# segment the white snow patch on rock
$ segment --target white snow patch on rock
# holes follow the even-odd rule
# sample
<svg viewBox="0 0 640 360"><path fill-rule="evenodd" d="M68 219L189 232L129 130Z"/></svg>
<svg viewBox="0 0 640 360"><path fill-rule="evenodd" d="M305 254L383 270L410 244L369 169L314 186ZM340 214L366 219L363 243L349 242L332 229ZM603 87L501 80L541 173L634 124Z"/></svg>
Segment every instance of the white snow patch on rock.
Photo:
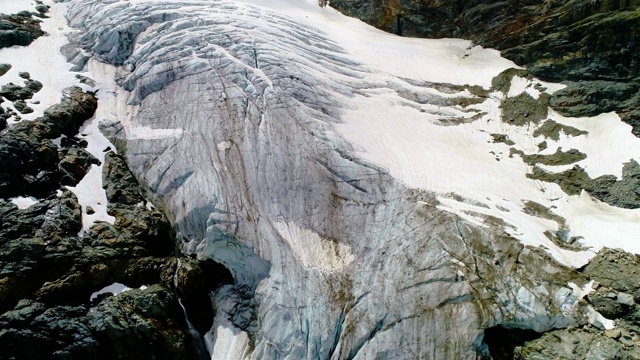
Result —
<svg viewBox="0 0 640 360"><path fill-rule="evenodd" d="M39 202L39 200L33 197L16 197L8 199L20 209L26 209L35 204Z"/></svg>
<svg viewBox="0 0 640 360"><path fill-rule="evenodd" d="M317 268L322 270L331 271L342 270L355 260L354 256L351 252L350 246L334 241L322 238L320 235L310 230L303 228L292 222L277 221L272 223L278 232L291 248L298 262L305 267L310 268Z"/></svg>
<svg viewBox="0 0 640 360"><path fill-rule="evenodd" d="M92 301L102 294L109 293L113 294L115 296L127 291L131 290L133 289L121 283L116 282L107 286L96 292L92 293L90 297L90 301ZM147 288L147 285L143 285L138 289L143 290Z"/></svg>
<svg viewBox="0 0 640 360"><path fill-rule="evenodd" d="M131 290L131 288L121 283L116 282L103 288L100 290L91 294L90 299L90 301L92 301L102 294L109 293L113 294L115 296L119 295L121 293L126 291Z"/></svg>

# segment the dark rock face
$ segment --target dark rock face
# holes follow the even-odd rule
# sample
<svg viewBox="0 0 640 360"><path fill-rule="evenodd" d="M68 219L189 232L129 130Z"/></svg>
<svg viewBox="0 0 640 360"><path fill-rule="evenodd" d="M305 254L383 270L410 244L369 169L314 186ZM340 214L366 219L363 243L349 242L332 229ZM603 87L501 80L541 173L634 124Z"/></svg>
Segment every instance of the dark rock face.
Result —
<svg viewBox="0 0 640 360"><path fill-rule="evenodd" d="M568 195L578 195L582 190L586 190L594 197L613 206L631 209L640 208L640 166L634 159L623 165L622 178L618 180L614 175L605 175L591 179L584 169L577 165L572 168L561 173L552 173L546 172L535 165L531 174L527 174L528 177L539 180L557 183Z"/></svg>
<svg viewBox="0 0 640 360"><path fill-rule="evenodd" d="M163 213L147 204L140 186L120 156L110 151L105 157L104 182L109 200L108 213L115 218L115 224L99 222L81 236L77 234L82 228L82 209L73 193L65 189L63 185L75 185L84 177L91 165L99 162L85 148L87 142L74 137L82 123L93 115L97 105L94 95L74 87L60 103L47 109L43 117L14 125L0 136L0 349L0 359L115 359L188 359L197 358L197 348L176 295L184 296L187 311L196 321L198 330L205 332L211 327L212 307L208 293L223 283L232 282L229 272L217 263L182 259L187 266L179 270L178 293L174 287L174 275L178 264L174 254L174 236L169 222ZM123 283L133 288L148 285L144 290L134 289L117 296L103 294L90 301L91 294L115 282ZM3 199L28 194L39 199L37 203L22 209ZM58 147L50 140L64 135Z"/></svg>
<svg viewBox="0 0 640 360"><path fill-rule="evenodd" d="M32 18L32 13L24 11L17 14L11 15L0 14L0 48L9 47L16 45L23 46L27 46L37 38L45 34L40 28L40 21ZM42 8L45 11L49 9Z"/></svg>
<svg viewBox="0 0 640 360"><path fill-rule="evenodd" d="M86 151L74 150L59 150L51 140L59 137L64 134L70 137L76 134L83 122L91 117L97 107L97 100L92 94L83 92L80 88L72 88L62 102L53 106L45 111L44 116L32 122L22 122L16 125L0 136L0 196L7 197L26 195L34 196L38 198L46 197L57 189L61 178L66 179L64 185L75 185L82 177L88 167L86 162L96 161L88 158ZM71 152L77 153L74 159L69 158Z"/></svg>
<svg viewBox="0 0 640 360"><path fill-rule="evenodd" d="M584 300L605 317L616 321L616 329L604 331L595 327L585 327L556 330L544 334L526 333L501 329L492 329L487 331L489 352L493 359L533 359L637 359L640 355L640 344L638 336L640 332L640 308L636 302L640 292L640 285L637 281L640 270L640 258L636 255L619 250L604 248L581 272L596 281L594 292L586 296Z"/></svg>
<svg viewBox="0 0 640 360"><path fill-rule="evenodd" d="M331 2L331 6L346 14L359 18L381 29L404 36L427 37L455 37L468 38L481 45L498 49L503 56L528 69L535 76L548 81L571 81L569 88L554 94L551 104L564 115L581 116L616 110L625 121L634 127L634 133L640 136L640 99L637 95L640 57L640 23L639 0L594 1L584 0L558 1L475 1L369 0L336 0Z"/></svg>

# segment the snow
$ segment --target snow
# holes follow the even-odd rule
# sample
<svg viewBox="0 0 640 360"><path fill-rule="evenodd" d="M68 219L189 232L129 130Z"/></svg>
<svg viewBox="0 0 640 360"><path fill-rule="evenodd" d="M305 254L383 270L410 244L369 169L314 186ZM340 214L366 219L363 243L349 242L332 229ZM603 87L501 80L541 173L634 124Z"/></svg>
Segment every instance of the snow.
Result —
<svg viewBox="0 0 640 360"><path fill-rule="evenodd" d="M90 302L97 298L100 294L110 293L116 296L126 291L131 290L131 288L121 283L116 282L103 288L100 290L91 294L90 298Z"/></svg>
<svg viewBox="0 0 640 360"><path fill-rule="evenodd" d="M559 141L547 140L548 146L548 151L554 152L560 146L565 150L573 148L578 149L587 155L587 158L577 163L593 178L609 174L621 178L623 165L633 159L640 162L640 139L633 135L631 125L624 123L615 112L605 113L593 117L573 118L564 117L551 109L549 118L559 123L589 132L584 136L571 137L561 134Z"/></svg>
<svg viewBox="0 0 640 360"><path fill-rule="evenodd" d="M517 156L510 159L508 145L491 143L490 133L504 133L530 153L536 152L536 144L542 140L533 138L531 129L502 124L499 120L499 94L495 94L478 107L488 113L482 120L456 126L442 126L435 123L436 115L420 112L400 104L399 99L388 96L357 96L351 101L355 109L345 111L344 123L336 125L336 130L348 140L361 148L357 155L389 170L392 175L410 187L429 190L441 194L455 193L469 199L489 205L489 209L456 201L445 197L439 198L441 209L453 212L478 225L482 225L484 220L468 211L500 218L508 223L507 232L527 245L544 246L558 261L573 267L581 267L604 246L621 248L640 254L640 244L635 239L640 227L640 211L616 208L593 199L586 193L576 196L568 196L555 184L541 182L525 177L531 168ZM606 174L620 175L623 163L640 153L640 141L631 134L630 126L623 124L615 114L604 114L593 118L569 119L551 111L550 118L558 122L588 131L588 135L573 137L562 136L558 144L566 150L575 147L589 156L581 162L591 176ZM552 221L523 214L522 209L526 200L538 202L566 219L573 236L582 236L581 244L592 248L586 251L576 252L559 248L544 235L545 231L557 232L558 224ZM498 205L511 211L507 212L499 210Z"/></svg>
<svg viewBox="0 0 640 360"><path fill-rule="evenodd" d="M207 332L204 337L206 346L208 351L211 355L211 360L243 359L248 358L249 354L250 341L247 333L239 330L228 320L221 316L216 316L213 326L211 331Z"/></svg>
<svg viewBox="0 0 640 360"><path fill-rule="evenodd" d="M66 58L60 53L59 49L68 42L66 35L68 31L64 14L66 10L65 5L48 0L42 3L51 7L48 19L42 19L41 29L47 34L36 39L33 43L26 47L17 46L0 49L0 63L8 63L13 66L7 73L0 78L0 86L10 82L23 86L24 80L18 76L19 72L28 72L33 80L41 81L43 88L34 95L32 99L25 102L35 111L29 114L20 114L21 119L32 120L40 116L46 108L59 102L64 89L73 86L79 86L85 90L89 90L89 86L81 84L74 74L69 71L73 65L66 62ZM8 8L15 8L32 2L23 2L15 0L3 0L0 4L0 12L6 12ZM1 105L6 106L11 102L7 101Z"/></svg>
<svg viewBox="0 0 640 360"><path fill-rule="evenodd" d="M540 95L540 91L536 90L534 86L534 82L522 77L514 76L511 81L511 85L509 91L507 95L509 97L513 97L525 92L535 99L538 99Z"/></svg>
<svg viewBox="0 0 640 360"><path fill-rule="evenodd" d="M26 209L35 204L39 202L39 200L33 197L16 197L8 199L13 203L20 209Z"/></svg>
<svg viewBox="0 0 640 360"><path fill-rule="evenodd" d="M156 129L148 127L135 127L127 129L127 140L133 140L144 139L148 140L168 138L181 136L183 132L182 129Z"/></svg>
<svg viewBox="0 0 640 360"><path fill-rule="evenodd" d="M92 301L102 294L109 293L113 294L115 296L127 291L131 290L133 289L121 283L116 282L107 286L96 292L92 293L90 297L90 301ZM140 290L144 290L147 288L146 284L139 287Z"/></svg>
<svg viewBox="0 0 640 360"><path fill-rule="evenodd" d="M320 235L310 230L303 228L292 222L278 221L274 221L273 225L280 235L289 245L292 249L294 255L301 265L307 268L316 268L327 271L336 271L344 268L354 261L354 257L349 246L338 242L322 238Z"/></svg>
<svg viewBox="0 0 640 360"><path fill-rule="evenodd" d="M78 201L82 208L82 228L78 235L81 236L97 221L103 221L111 224L115 224L115 217L107 214L107 200L105 192L102 186L102 166L98 166L93 164L89 171L81 181L74 187L67 186L67 188L77 196ZM87 214L87 207L91 207L95 212L92 214Z"/></svg>
<svg viewBox="0 0 640 360"><path fill-rule="evenodd" d="M28 11L35 12L36 3L35 1L21 0L2 0L2 3L0 3L0 13L5 14L13 14L17 13L21 11Z"/></svg>

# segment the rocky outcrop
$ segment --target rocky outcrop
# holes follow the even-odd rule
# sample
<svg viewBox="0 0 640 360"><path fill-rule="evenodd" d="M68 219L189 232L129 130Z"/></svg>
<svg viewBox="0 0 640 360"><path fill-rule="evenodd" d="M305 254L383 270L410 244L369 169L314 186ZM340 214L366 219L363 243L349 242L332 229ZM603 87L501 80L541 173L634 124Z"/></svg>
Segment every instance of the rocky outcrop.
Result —
<svg viewBox="0 0 640 360"><path fill-rule="evenodd" d="M0 136L0 162L3 166L0 170L0 195L5 198L19 196L32 196L43 199L60 187L60 179L65 176L65 185L75 185L84 174L83 172L93 160L76 147L77 150L63 150L59 153L59 148L51 141L64 135L69 138L74 136L84 121L92 116L97 106L97 101L93 94L85 93L79 88L72 88L62 102L47 109L42 117L32 122L22 122L13 126ZM69 151L85 155L75 156L73 160L69 156ZM70 139L70 144L76 142ZM78 159L85 159L81 163Z"/></svg>
<svg viewBox="0 0 640 360"><path fill-rule="evenodd" d="M583 0L561 1L433 1L357 0L333 0L330 5L344 13L358 18L381 29L404 36L429 37L434 38L457 37L468 38L483 46L499 49L503 56L526 68L541 79L555 82L568 81L569 87L553 95L551 103L562 114L572 116L583 116L612 111L618 112L625 122L633 126L635 135L640 136L640 120L638 90L640 51L638 1L593 1Z"/></svg>
<svg viewBox="0 0 640 360"><path fill-rule="evenodd" d="M48 108L43 116L33 121L16 123L0 135L0 175L3 181L0 190L0 330L0 359L79 359L198 358L200 349L190 330L176 291L189 300L184 303L191 314L212 312L212 303L203 301L209 291L230 280L227 270L214 263L189 260L189 268L179 270L184 281L176 285L173 279L179 265L174 253L173 232L165 215L146 201L140 188L120 156L110 151L105 158L104 183L109 196L108 213L115 218L115 223L99 222L81 235L83 211L75 195L63 186L75 186L86 174L90 166L98 161L85 148L88 142L76 137L79 127L94 114L97 104L96 96L73 87L60 104ZM123 283L133 287L141 287L116 296L106 291L99 296L100 290L114 283ZM208 290L184 289L185 284L200 282L207 278ZM25 206L26 196L32 196Z"/></svg>
<svg viewBox="0 0 640 360"><path fill-rule="evenodd" d="M509 330L500 333L501 338L495 337L496 349L502 349L502 352L491 351L492 359L525 359L529 360L540 359L637 359L640 355L640 307L636 301L639 287L636 281L640 263L637 256L615 249L603 249L581 272L598 282L595 285L596 291L584 299L607 318L616 320L616 328L604 331L596 327L571 327L567 329L553 331L543 334L525 334L514 332L507 334Z"/></svg>
<svg viewBox="0 0 640 360"><path fill-rule="evenodd" d="M16 45L21 46L26 46L45 33L40 29L39 20L33 18L34 13L23 11L13 15L0 14L0 48L9 47ZM41 12L37 14L41 16L49 10L43 7Z"/></svg>

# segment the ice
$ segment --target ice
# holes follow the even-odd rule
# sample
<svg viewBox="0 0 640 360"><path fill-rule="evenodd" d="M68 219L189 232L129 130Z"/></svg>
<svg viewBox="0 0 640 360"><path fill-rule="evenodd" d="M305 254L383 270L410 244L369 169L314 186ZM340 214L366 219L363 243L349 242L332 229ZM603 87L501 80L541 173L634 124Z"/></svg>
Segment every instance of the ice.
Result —
<svg viewBox="0 0 640 360"><path fill-rule="evenodd" d="M250 346L250 341L247 333L243 331L238 331L231 322L222 316L216 316L211 330L204 335L205 343L208 351L211 355L211 360L244 359L249 358L250 354L249 348Z"/></svg>

